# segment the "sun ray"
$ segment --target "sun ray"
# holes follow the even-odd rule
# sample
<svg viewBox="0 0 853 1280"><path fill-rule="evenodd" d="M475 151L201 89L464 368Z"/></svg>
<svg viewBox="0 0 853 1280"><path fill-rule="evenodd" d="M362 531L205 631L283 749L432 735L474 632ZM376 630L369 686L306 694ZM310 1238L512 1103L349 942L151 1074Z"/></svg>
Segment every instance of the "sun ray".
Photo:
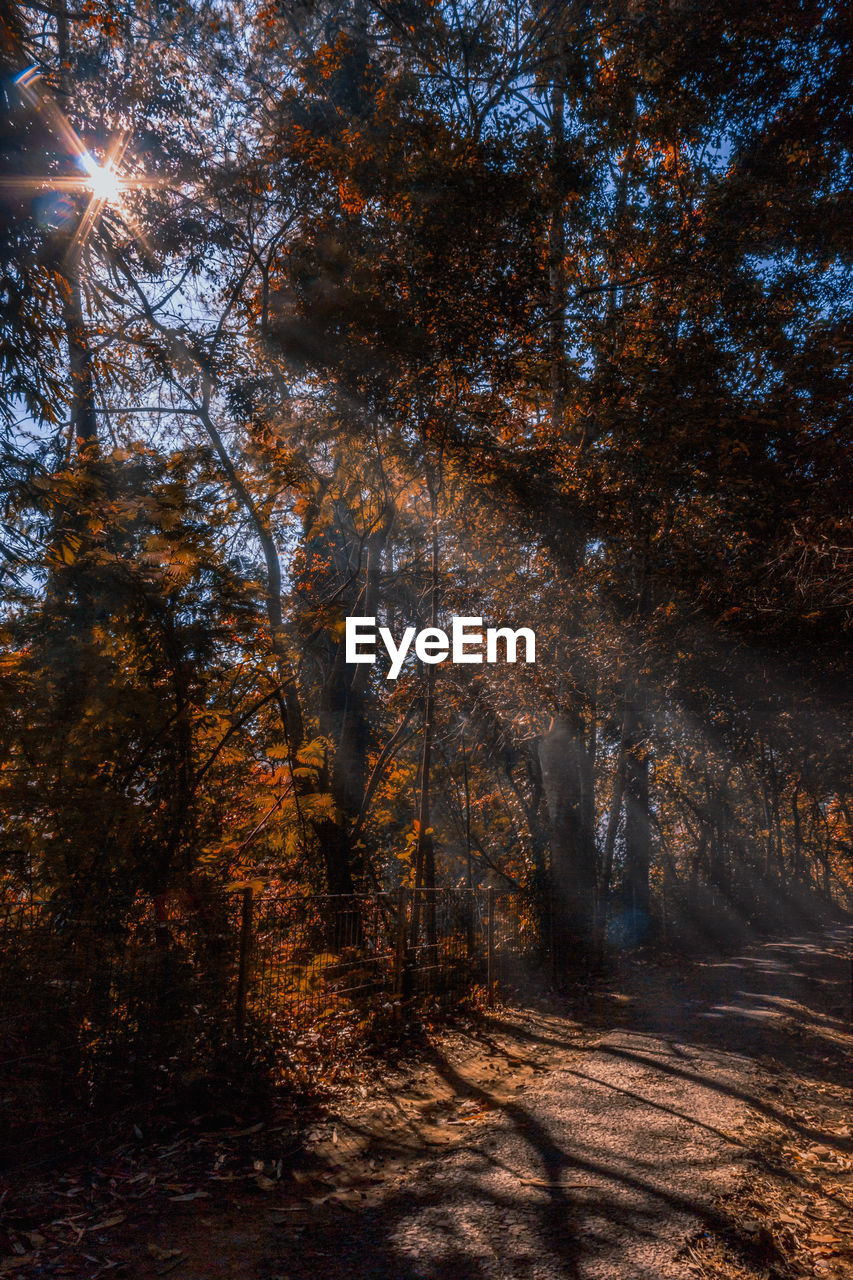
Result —
<svg viewBox="0 0 853 1280"><path fill-rule="evenodd" d="M81 158L81 162L88 176L88 185L91 190L93 199L103 204L116 202L120 194L120 180L109 162L103 165L98 164L92 157L90 153L85 153Z"/></svg>
<svg viewBox="0 0 853 1280"><path fill-rule="evenodd" d="M20 73L15 82L23 99L36 109L47 121L49 127L59 134L73 156L80 157L86 150L81 139L52 95L46 87L40 72L33 66Z"/></svg>
<svg viewBox="0 0 853 1280"><path fill-rule="evenodd" d="M129 133L125 131L113 140L101 162L87 148L45 84L37 68L31 67L18 75L15 82L22 96L45 120L50 131L58 136L67 148L69 155L80 167L81 175L7 176L0 177L0 189L28 192L49 191L75 193L90 197L81 216L66 257L71 261L81 253L104 207L119 205L124 194L132 190L153 189L164 185L165 180L147 175L123 175L120 171L129 143ZM125 218L144 245L144 238L134 219Z"/></svg>

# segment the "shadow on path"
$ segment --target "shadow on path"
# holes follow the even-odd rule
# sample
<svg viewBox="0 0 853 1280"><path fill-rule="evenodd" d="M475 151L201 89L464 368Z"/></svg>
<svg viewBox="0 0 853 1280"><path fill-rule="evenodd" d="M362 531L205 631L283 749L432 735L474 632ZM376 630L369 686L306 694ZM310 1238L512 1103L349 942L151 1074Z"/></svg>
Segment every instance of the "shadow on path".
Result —
<svg viewBox="0 0 853 1280"><path fill-rule="evenodd" d="M839 946L843 931L829 935L756 945L737 957L692 966L681 974L647 965L626 973L626 1001L596 1014L597 1044L582 1047L575 1038L510 1027L513 1037L525 1036L533 1055L545 1048L565 1050L548 1075L533 1082L521 1100L509 1102L470 1080L438 1051L431 1062L459 1100L476 1102L491 1119L466 1131L467 1142L424 1157L394 1187L386 1187L356 1212L333 1211L314 1224L271 1240L258 1277L308 1280L337 1276L349 1280L618 1280L653 1280L684 1275L677 1258L679 1241L696 1228L722 1233L739 1244L745 1265L757 1245L719 1206L718 1194L732 1185L743 1160L744 1140L732 1132L751 1111L838 1151L850 1150L851 1141L813 1127L765 1099L780 1063L815 1081L839 1079L850 1045L837 1009L846 989L847 967ZM499 1017L482 1029L483 1042L502 1027Z"/></svg>

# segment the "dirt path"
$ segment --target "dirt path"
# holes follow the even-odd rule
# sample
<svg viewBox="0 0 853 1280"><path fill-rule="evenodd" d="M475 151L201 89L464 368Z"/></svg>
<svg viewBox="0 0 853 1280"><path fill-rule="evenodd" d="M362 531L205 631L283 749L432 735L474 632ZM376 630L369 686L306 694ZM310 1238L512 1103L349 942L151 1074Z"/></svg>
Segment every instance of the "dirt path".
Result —
<svg viewBox="0 0 853 1280"><path fill-rule="evenodd" d="M268 1137L251 1173L222 1174L222 1160L209 1174L203 1190L127 1216L113 1233L89 1236L93 1275L109 1272L142 1278L166 1274L185 1280L564 1280L662 1280L694 1274L755 1276L850 1275L843 1245L827 1248L827 1266L805 1271L790 1264L745 1198L754 1179L775 1177L793 1207L804 1193L799 1173L785 1168L784 1142L798 1152L818 1151L850 1191L850 1141L841 1121L845 1086L850 1101L847 972L839 933L759 946L735 958L691 967L684 974L650 965L634 969L595 1005L583 1025L552 1013L501 1011L467 1036L445 1039L424 1061L318 1124L295 1167L278 1164L275 1139ZM776 1134L781 1163L774 1174L760 1154L768 1133ZM727 1248L741 1270L712 1270ZM84 1274L41 1267L33 1275Z"/></svg>
<svg viewBox="0 0 853 1280"><path fill-rule="evenodd" d="M836 1076L839 1024L819 1004L832 968L824 945L812 938L788 944L765 945L738 958L694 969L683 981L650 968L635 975L626 999L617 1003L620 1023L591 1043L579 1043L574 1028L531 1017L527 1026L495 1020L492 1029L528 1046L524 1066L548 1067L544 1076L528 1080L510 1101L486 1083L476 1083L477 1063L455 1065L438 1055L434 1065L460 1099L477 1106L462 1139L440 1155L423 1159L392 1183L375 1187L360 1212L302 1226L297 1243L284 1226L280 1243L269 1250L263 1276L303 1280L334 1274L353 1280L517 1280L556 1280L563 1277L651 1280L685 1276L684 1242L697 1233L731 1234L739 1225L728 1220L719 1198L735 1186L751 1148L747 1125L752 1116L783 1117L771 1100L778 1063L807 1056L816 1075ZM809 1136L836 1146L838 1139L819 1131Z"/></svg>

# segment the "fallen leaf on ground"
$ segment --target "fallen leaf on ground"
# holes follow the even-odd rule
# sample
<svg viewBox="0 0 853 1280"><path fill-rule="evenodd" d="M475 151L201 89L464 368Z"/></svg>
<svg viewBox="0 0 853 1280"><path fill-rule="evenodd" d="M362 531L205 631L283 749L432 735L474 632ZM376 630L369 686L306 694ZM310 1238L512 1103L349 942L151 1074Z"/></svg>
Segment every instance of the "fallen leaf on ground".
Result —
<svg viewBox="0 0 853 1280"><path fill-rule="evenodd" d="M126 1215L123 1213L118 1213L95 1224L88 1228L89 1231L93 1231L104 1230L119 1224L125 1221Z"/></svg>

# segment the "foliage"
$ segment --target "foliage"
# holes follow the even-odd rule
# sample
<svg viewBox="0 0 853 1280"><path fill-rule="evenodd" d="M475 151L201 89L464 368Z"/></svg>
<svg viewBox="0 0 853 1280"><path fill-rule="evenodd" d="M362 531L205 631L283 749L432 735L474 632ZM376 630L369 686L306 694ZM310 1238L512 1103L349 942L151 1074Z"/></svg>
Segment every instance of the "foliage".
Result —
<svg viewBox="0 0 853 1280"><path fill-rule="evenodd" d="M640 942L679 915L688 934L713 894L722 917L765 922L814 896L851 906L850 795L842 764L849 707L842 685L851 602L839 489L849 455L849 48L840 4L770 4L533 6L516 0L227 6L192 0L131 12L13 7L3 25L3 520L2 707L2 868L10 892L37 891L101 902L259 880L340 894L419 883L519 886L541 905L550 893L584 950L609 914L621 938ZM344 618L376 615L394 631L456 614L537 630L537 666L405 667L399 681L344 660ZM120 194L99 202L80 177L82 149L116 165Z"/></svg>

